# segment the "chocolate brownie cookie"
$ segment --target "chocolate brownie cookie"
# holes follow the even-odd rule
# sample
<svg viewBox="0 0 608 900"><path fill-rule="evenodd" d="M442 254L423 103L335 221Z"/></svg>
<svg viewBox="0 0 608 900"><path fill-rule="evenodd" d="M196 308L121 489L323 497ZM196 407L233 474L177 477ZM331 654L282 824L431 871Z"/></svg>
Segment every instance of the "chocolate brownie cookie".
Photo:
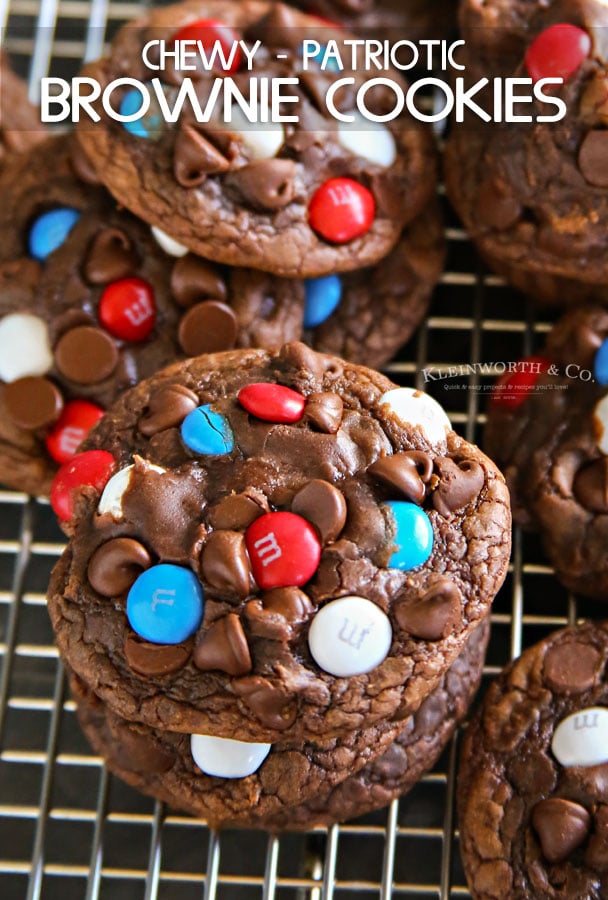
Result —
<svg viewBox="0 0 608 900"><path fill-rule="evenodd" d="M510 515L507 489L496 467L477 449L454 433L442 408L426 394L397 386L379 374L295 344L287 344L279 352L239 351L202 357L170 368L123 395L90 436L80 455L57 475L50 499L72 539L53 573L48 605L61 652L79 677L118 715L156 728L258 741L322 739L412 714L439 681L484 616L505 575L510 549Z"/></svg>
<svg viewBox="0 0 608 900"><path fill-rule="evenodd" d="M480 681L490 624L487 618L469 639L463 651L439 685L411 719L397 725L382 724L348 735L345 739L301 744L252 745L156 730L132 723L111 712L73 675L71 682L81 726L96 752L103 756L110 770L136 788L177 808L206 819L212 827L255 827L273 831L298 830L349 819L385 805L411 788L433 765L460 720L466 712ZM396 730L399 736L387 747L387 737ZM230 772L229 777L220 777L217 771ZM253 767L254 771L245 776L239 775ZM260 755L252 761L253 752Z"/></svg>
<svg viewBox="0 0 608 900"><path fill-rule="evenodd" d="M486 263L520 289L541 301L565 305L588 299L606 299L607 274L605 237L608 214L608 133L606 129L608 102L608 78L604 38L608 24L608 7L604 4L555 4L535 26L543 28L535 35L530 33L525 51L508 74L537 81L545 77L562 77L566 82L551 93L565 103L568 115L558 122L469 123L454 127L447 147L445 164L448 195ZM556 114L555 107L536 101L517 106L516 113L533 117ZM472 28L467 60L474 58L477 49ZM482 74L495 75L490 68Z"/></svg>
<svg viewBox="0 0 608 900"><path fill-rule="evenodd" d="M364 86L367 75L311 62L306 72L301 53L302 39L335 40L344 49L345 32L320 25L318 19L265 0L192 0L155 11L118 33L109 56L86 71L104 87L125 74L144 82L161 78L168 104L172 107L184 75L192 76L192 85L202 106L213 105L214 113L206 123L196 121L191 103L185 103L175 124L164 123L155 96L144 119L125 124L112 120L99 104L99 123L81 120L77 135L102 180L123 205L195 252L218 262L255 268L290 277L315 277L370 266L387 254L396 243L403 228L419 214L432 194L436 174L432 136L407 114L387 125L370 123L356 110L354 91ZM258 47L249 69L243 52L235 53L227 70L249 103L253 100L259 79L294 77L298 83L289 87L298 103L283 104L298 122L251 125L235 100L227 122L221 101L214 105L214 86L223 83L216 72L155 71L142 58L142 49L150 40L179 41L199 38L208 49L220 38L232 49L242 39L247 49ZM353 117L349 125L330 116L325 101L327 90L341 77L352 77L355 83L338 91L335 99L343 113ZM378 84L367 92L366 101L374 113L381 115L395 103L394 91ZM134 87L119 100L124 114L141 108L141 94Z"/></svg>
<svg viewBox="0 0 608 900"><path fill-rule="evenodd" d="M608 530L606 487L608 445L606 441L606 387L608 380L605 360L608 354L608 312L601 307L591 306L572 311L555 326L539 355L522 361L517 372L503 378L489 407L485 446L504 471L513 498L515 518L520 524L540 530L546 551L561 581L573 591L608 600L608 565L605 552Z"/></svg>
<svg viewBox="0 0 608 900"><path fill-rule="evenodd" d="M0 183L3 201L0 212L0 480L11 487L37 494L47 493L57 467L73 455L86 432L120 391L182 356L255 343L274 345L301 335L303 325L304 287L295 298L292 284L263 273L223 269L189 254L178 258L160 250L149 227L121 209L103 188L78 178L77 173L92 181L80 154L72 159L70 138L52 138L6 163ZM176 249L156 232L165 247Z"/></svg>
<svg viewBox="0 0 608 900"><path fill-rule="evenodd" d="M608 890L608 802L606 783L608 759L608 623L593 622L559 631L529 649L491 685L465 736L459 776L459 819L462 856L474 900L579 900L605 897Z"/></svg>
<svg viewBox="0 0 608 900"><path fill-rule="evenodd" d="M4 54L0 52L0 168L7 156L24 151L45 138L46 130L40 119L38 110L29 102L27 88L24 82L12 71Z"/></svg>

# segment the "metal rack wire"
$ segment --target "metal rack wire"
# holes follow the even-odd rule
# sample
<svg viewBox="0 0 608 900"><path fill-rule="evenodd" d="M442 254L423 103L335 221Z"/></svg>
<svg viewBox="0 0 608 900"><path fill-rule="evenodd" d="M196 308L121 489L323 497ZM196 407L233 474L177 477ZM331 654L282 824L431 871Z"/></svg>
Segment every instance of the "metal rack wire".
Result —
<svg viewBox="0 0 608 900"><path fill-rule="evenodd" d="M373 898L457 898L469 896L460 864L454 815L457 739L434 770L407 797L389 808L340 827L278 838L250 831L211 833L202 822L169 811L110 777L79 731L45 608L45 584L64 543L47 503L0 490L0 899L5 900L242 900L338 900L342 897ZM516 359L530 353L549 323L536 321L527 303L481 267L464 233L447 209L448 264L424 327L386 370L397 383L422 385L425 365L441 369L461 363ZM140 4L107 0L0 0L0 20L5 46L19 70L28 77L33 100L41 75L75 73L81 61L95 57L119 24L141 11ZM510 575L494 606L492 636L484 680L495 674L512 657L550 631L594 611L577 602L558 585L534 537L516 533ZM455 425L469 439L480 441L483 418L485 377L474 375L426 385L448 409Z"/></svg>

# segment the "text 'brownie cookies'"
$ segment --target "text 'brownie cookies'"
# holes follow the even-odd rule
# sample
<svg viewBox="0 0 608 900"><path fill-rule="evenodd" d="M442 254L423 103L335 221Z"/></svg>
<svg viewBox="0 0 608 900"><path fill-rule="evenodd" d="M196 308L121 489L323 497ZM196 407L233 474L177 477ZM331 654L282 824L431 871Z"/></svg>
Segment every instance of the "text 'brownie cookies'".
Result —
<svg viewBox="0 0 608 900"><path fill-rule="evenodd" d="M473 900L579 900L605 897L608 890L608 795L606 785L608 770L608 624L594 622L561 630L526 651L490 687L465 736L459 776L459 821L462 856Z"/></svg>
<svg viewBox="0 0 608 900"><path fill-rule="evenodd" d="M234 741L155 730L130 722L111 712L73 676L70 683L76 698L79 721L96 752L103 756L110 770L141 791L165 801L171 806L204 818L213 828L238 826L262 828L273 831L300 830L347 820L388 804L394 798L407 792L434 764L460 720L466 712L480 681L489 631L489 619L485 620L469 639L459 657L413 717L391 726L383 724L350 734L346 739L300 744L278 743L258 751L258 745L249 745L249 761L257 751L259 757L248 763L249 770L263 756L255 770L239 777ZM386 747L387 737L397 731L398 737Z"/></svg>
<svg viewBox="0 0 608 900"><path fill-rule="evenodd" d="M504 472L511 491L516 522L539 530L547 553L561 581L572 591L608 600L608 563L605 550L608 540L608 363L608 312L601 307L587 306L571 312L558 322L538 355L522 360L517 366L518 371L508 374L498 382L488 412L485 447Z"/></svg>
<svg viewBox="0 0 608 900"><path fill-rule="evenodd" d="M510 547L510 514L507 490L499 471L479 450L455 434L442 408L426 394L396 386L378 373L314 352L301 344L287 344L280 352L244 351L202 357L170 368L125 394L97 426L74 461L61 469L50 498L71 540L53 575L48 604L60 650L77 675L119 716L162 729L258 741L331 737L412 714L444 675L486 613L506 573Z"/></svg>
<svg viewBox="0 0 608 900"><path fill-rule="evenodd" d="M435 178L434 150L431 135L406 113L388 124L369 122L356 108L354 92L365 84L366 74L312 64L305 69L301 48L303 38L344 42L345 32L322 25L318 19L265 0L191 0L158 10L121 30L113 42L110 56L87 69L102 89L125 74L146 83L159 78L168 105L173 106L185 76L191 79L201 110L198 122L191 103L184 103L176 123L164 121L156 96L143 119L123 123L113 120L98 103L100 122L81 119L77 135L105 185L129 209L193 251L218 262L261 269L289 277L315 277L364 267L375 263L391 250L405 226L419 214L432 195ZM250 64L241 49L233 55L226 71L249 103L255 101L258 79L295 78L298 84L290 86L297 103L284 105L297 122L271 121L251 124L236 100L230 108L231 123L213 89L223 82L216 71L177 72L142 59L143 48L151 41L201 40L204 47L213 44L219 34L233 49L241 39L254 55ZM394 92L386 86L372 85L365 100L377 115L394 103ZM347 123L332 116L326 105L327 90L342 76L353 77L354 83L337 91L336 104ZM135 87L118 99L122 114L136 113L143 100ZM214 112L203 122L209 102Z"/></svg>
<svg viewBox="0 0 608 900"><path fill-rule="evenodd" d="M608 274L605 239L608 217L608 76L605 35L608 27L608 6L597 2L517 3L467 1L461 13L465 29L467 74L471 79L501 75L531 79L535 84L546 78L563 78L564 84L552 87L552 95L565 105L566 115L559 121L531 121L555 113L555 108L539 102L517 104L516 113L520 120L504 123L475 124L468 121L453 128L446 150L446 180L449 197L486 263L520 289L539 300L567 306L588 299L606 299ZM485 53L487 69L479 69Z"/></svg>

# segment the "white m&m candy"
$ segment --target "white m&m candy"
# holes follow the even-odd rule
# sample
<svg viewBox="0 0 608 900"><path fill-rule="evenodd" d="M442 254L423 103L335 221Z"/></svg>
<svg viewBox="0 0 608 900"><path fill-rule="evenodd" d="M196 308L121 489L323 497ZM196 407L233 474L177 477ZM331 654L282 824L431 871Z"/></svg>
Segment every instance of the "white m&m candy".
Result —
<svg viewBox="0 0 608 900"><path fill-rule="evenodd" d="M257 123L250 123L241 108L237 106L232 106L232 122L225 125L228 129L238 133L239 137L250 153L253 160L260 160L275 157L283 145L285 138L285 133L281 123L271 122L259 124L261 117L258 117Z"/></svg>
<svg viewBox="0 0 608 900"><path fill-rule="evenodd" d="M186 255L189 251L189 249L175 240L159 228L155 226L151 226L151 233L154 239L164 252L173 257L181 257Z"/></svg>
<svg viewBox="0 0 608 900"><path fill-rule="evenodd" d="M130 484L134 466L135 465L131 464L114 474L107 483L104 489L99 502L97 511L99 515L110 515L116 520L122 519L123 515L122 499ZM146 468L163 475L166 470L148 462Z"/></svg>
<svg viewBox="0 0 608 900"><path fill-rule="evenodd" d="M199 734L192 734L191 739L191 752L195 763L206 775L225 778L243 778L256 772L269 754L271 747L270 743L251 743Z"/></svg>
<svg viewBox="0 0 608 900"><path fill-rule="evenodd" d="M561 721L555 730L551 747L553 754L560 764L567 767L576 766L594 766L608 762L608 709L601 707L589 707L567 717Z"/></svg>
<svg viewBox="0 0 608 900"><path fill-rule="evenodd" d="M27 376L42 376L50 370L53 364L53 357L46 323L37 316L25 313L12 313L0 319L0 379L8 383Z"/></svg>
<svg viewBox="0 0 608 900"><path fill-rule="evenodd" d="M380 399L380 405L387 405L393 414L405 425L416 426L420 427L431 444L441 444L445 443L447 435L451 430L451 423L441 405L429 395L421 391L410 388L398 388L386 392Z"/></svg>
<svg viewBox="0 0 608 900"><path fill-rule="evenodd" d="M321 669L335 676L344 677L367 673L380 664L388 655L392 641L392 630L388 617L372 601L356 596L347 596L332 601L318 611L311 625L308 640L310 652Z"/></svg>
<svg viewBox="0 0 608 900"><path fill-rule="evenodd" d="M397 154L395 140L389 129L381 123L375 123L368 120L358 111L353 111L349 113L353 118L353 122L338 122L338 139L342 146L354 155L361 157L384 168L389 168L395 162Z"/></svg>

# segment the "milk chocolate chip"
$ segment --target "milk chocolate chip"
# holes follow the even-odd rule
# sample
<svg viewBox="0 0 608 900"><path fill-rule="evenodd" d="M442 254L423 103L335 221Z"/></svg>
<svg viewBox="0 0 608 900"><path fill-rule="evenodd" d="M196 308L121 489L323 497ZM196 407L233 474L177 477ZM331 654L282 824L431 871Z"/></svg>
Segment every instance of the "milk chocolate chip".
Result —
<svg viewBox="0 0 608 900"><path fill-rule="evenodd" d="M201 571L203 579L213 588L231 597L245 598L256 588L246 548L244 535L238 532L228 531L217 531L210 534L204 546L201 558Z"/></svg>
<svg viewBox="0 0 608 900"><path fill-rule="evenodd" d="M260 598L253 599L246 604L244 612L252 634L269 639L285 641L290 640L295 634L299 625L307 621L314 611L314 607L307 595L296 587L288 587L277 589L267 592Z"/></svg>
<svg viewBox="0 0 608 900"><path fill-rule="evenodd" d="M293 160L272 158L256 161L235 171L230 178L242 195L252 206L265 210L277 210L286 206L293 200L295 193L294 180L296 173L296 165Z"/></svg>
<svg viewBox="0 0 608 900"><path fill-rule="evenodd" d="M591 818L587 810L578 804L562 798L548 798L537 803L532 812L532 824L539 838L544 857L551 863L556 863L565 860L578 847L584 842L590 830Z"/></svg>
<svg viewBox="0 0 608 900"><path fill-rule="evenodd" d="M252 663L247 640L239 618L236 614L231 613L212 624L209 628L201 637L195 649L193 660L195 665L203 671L220 670L234 676L243 675L251 671Z"/></svg>
<svg viewBox="0 0 608 900"><path fill-rule="evenodd" d="M262 514L269 511L268 501L262 493L251 488L248 493L232 494L224 498L214 507L209 510L209 523L215 529L223 529L233 531L244 530Z"/></svg>
<svg viewBox="0 0 608 900"><path fill-rule="evenodd" d="M426 640L435 641L447 637L454 629L461 617L462 599L460 592L457 586L447 578L442 578L429 588L422 598L414 602L402 601L395 607L395 615L397 622L402 629L415 637Z"/></svg>
<svg viewBox="0 0 608 900"><path fill-rule="evenodd" d="M227 290L226 285L217 267L192 254L187 254L176 261L171 272L170 287L175 300L181 306L187 308L204 299L213 299L224 302L227 298Z"/></svg>
<svg viewBox="0 0 608 900"><path fill-rule="evenodd" d="M432 495L432 503L434 507L441 515L448 517L458 510L463 509L478 496L484 484L485 478L484 471L481 465L473 460L462 460L457 463L449 458L440 458L435 461L435 466L439 473L440 481Z"/></svg>
<svg viewBox="0 0 608 900"><path fill-rule="evenodd" d="M170 674L179 670L184 667L190 658L191 648L190 644L163 645L150 643L142 640L135 635L131 634L125 640L124 651L129 667L134 671L145 676L160 676Z"/></svg>
<svg viewBox="0 0 608 900"><path fill-rule="evenodd" d="M339 430L343 416L343 400L335 393L315 392L308 397L304 413L304 419L309 422L318 430L325 433L334 434Z"/></svg>
<svg viewBox="0 0 608 900"><path fill-rule="evenodd" d="M368 472L402 494L413 502L421 504L425 496L425 486L430 480L433 470L433 463L431 457L423 451L409 451L380 458L368 468Z"/></svg>
<svg viewBox="0 0 608 900"><path fill-rule="evenodd" d="M55 360L58 368L65 377L79 384L96 384L110 376L115 369L119 358L118 350L112 337L100 329L90 326L80 326L66 332L60 339L55 349Z"/></svg>
<svg viewBox="0 0 608 900"><path fill-rule="evenodd" d="M185 417L197 407L199 403L197 395L182 385L177 384L164 387L151 394L148 404L148 410L139 421L138 426L140 432L148 437L166 429L176 426L182 422Z"/></svg>
<svg viewBox="0 0 608 900"><path fill-rule="evenodd" d="M559 694L578 693L589 689L595 684L600 674L602 666L602 659L598 650L586 644L574 641L555 643L549 648L544 659L543 674L545 681L554 692Z"/></svg>
<svg viewBox="0 0 608 900"><path fill-rule="evenodd" d="M178 335L179 342L185 354L189 356L196 356L205 353L212 353L232 349L235 345L238 329L237 319L233 310L227 304L214 300L208 300L191 307L183 316L179 324Z"/></svg>
<svg viewBox="0 0 608 900"><path fill-rule="evenodd" d="M93 239L88 249L84 265L84 275L87 282L94 285L107 284L113 281L133 275L138 265L137 255L130 239L122 230L115 228L106 228L99 232Z"/></svg>
<svg viewBox="0 0 608 900"><path fill-rule="evenodd" d="M3 396L7 413L15 424L20 428L31 430L41 429L53 424L58 419L63 407L63 397L58 388L49 380L43 377L28 376L3 386Z"/></svg>
<svg viewBox="0 0 608 900"><path fill-rule="evenodd" d="M266 679L259 676L249 676L233 683L233 688L265 727L281 730L289 727L294 722L296 715L296 709L290 697Z"/></svg>
<svg viewBox="0 0 608 900"><path fill-rule="evenodd" d="M94 553L89 562L87 573L89 582L94 589L103 596L110 597L119 596L129 589L140 573L151 565L150 555L145 547L133 538L121 537L109 541L101 545Z"/></svg>
<svg viewBox="0 0 608 900"><path fill-rule="evenodd" d="M334 542L346 524L347 509L346 502L342 493L331 483L316 479L310 482L295 495L292 504L292 511L306 519L316 527L323 543Z"/></svg>
<svg viewBox="0 0 608 900"><path fill-rule="evenodd" d="M483 182L479 189L476 206L477 217L482 224L499 231L506 230L516 223L522 212L522 208L516 198L507 193L497 180L493 178Z"/></svg>
<svg viewBox="0 0 608 900"><path fill-rule="evenodd" d="M597 513L608 513L608 457L603 457L578 470L573 483L573 493L577 500L584 508Z"/></svg>
<svg viewBox="0 0 608 900"><path fill-rule="evenodd" d="M189 124L184 124L177 134L174 149L173 171L177 182L184 188L192 188L202 183L209 174L225 172L229 167L229 163L222 153Z"/></svg>
<svg viewBox="0 0 608 900"><path fill-rule="evenodd" d="M578 162L579 168L583 176L588 183L597 187L608 187L608 130L592 130L586 136L579 151Z"/></svg>

